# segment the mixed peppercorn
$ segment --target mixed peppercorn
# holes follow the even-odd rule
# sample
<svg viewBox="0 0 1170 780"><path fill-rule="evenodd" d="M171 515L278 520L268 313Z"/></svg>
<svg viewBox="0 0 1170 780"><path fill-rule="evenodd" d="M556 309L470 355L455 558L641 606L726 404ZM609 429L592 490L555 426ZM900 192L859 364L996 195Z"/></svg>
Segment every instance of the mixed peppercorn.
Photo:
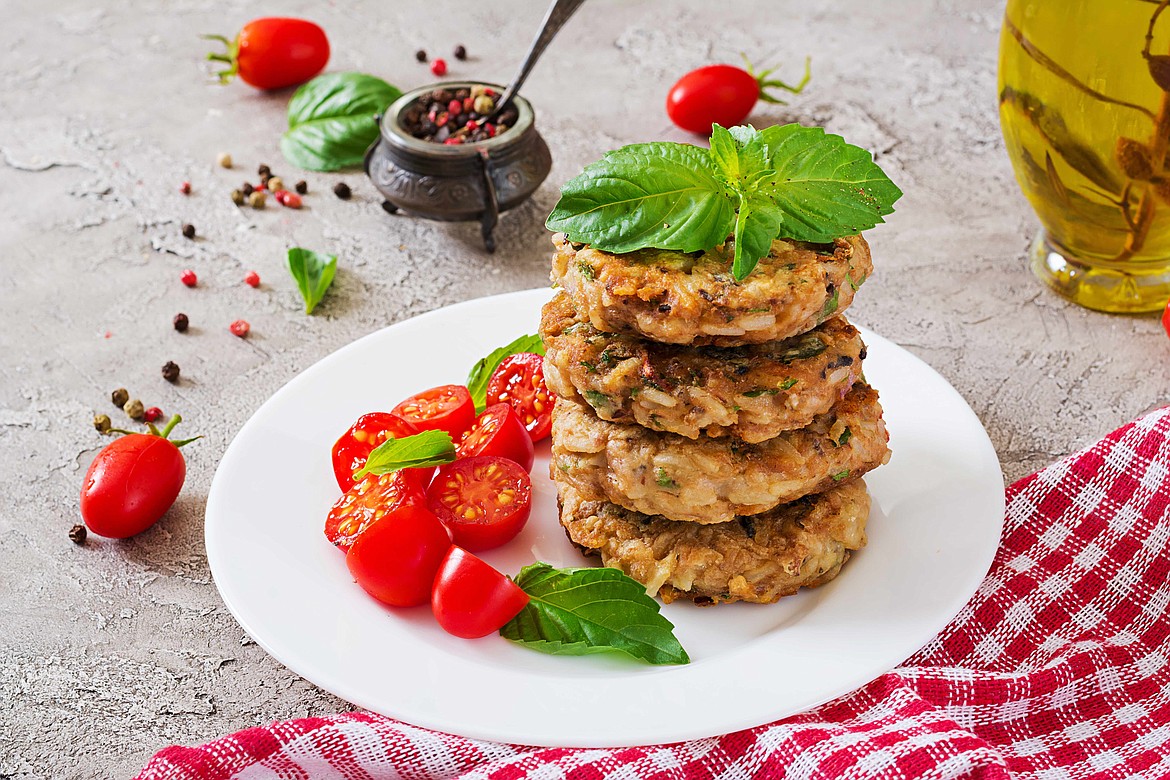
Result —
<svg viewBox="0 0 1170 780"><path fill-rule="evenodd" d="M515 124L518 114L514 106L507 106L492 123L484 120L495 110L499 96L495 89L480 85L460 88L438 88L417 98L406 110L402 116L403 129L415 138L436 143L452 145L485 141L502 133Z"/></svg>

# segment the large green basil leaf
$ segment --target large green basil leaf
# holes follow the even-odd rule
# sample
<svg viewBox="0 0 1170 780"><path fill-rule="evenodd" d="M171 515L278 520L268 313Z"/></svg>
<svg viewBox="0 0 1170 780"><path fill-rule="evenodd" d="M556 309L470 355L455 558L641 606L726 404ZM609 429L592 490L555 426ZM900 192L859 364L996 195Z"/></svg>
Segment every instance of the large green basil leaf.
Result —
<svg viewBox="0 0 1170 780"><path fill-rule="evenodd" d="M397 88L376 77L360 73L351 72L323 74L301 86L290 100L288 108L288 129L281 138L281 150L290 163L309 170L330 171L361 164L367 148L378 138L379 129L374 116L382 112L402 94Z"/></svg>

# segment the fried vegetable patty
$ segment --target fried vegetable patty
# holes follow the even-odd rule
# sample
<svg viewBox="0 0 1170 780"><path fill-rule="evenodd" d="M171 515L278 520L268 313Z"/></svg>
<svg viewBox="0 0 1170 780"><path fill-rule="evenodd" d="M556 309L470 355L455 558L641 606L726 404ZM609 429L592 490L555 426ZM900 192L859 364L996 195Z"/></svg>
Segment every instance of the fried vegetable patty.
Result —
<svg viewBox="0 0 1170 780"><path fill-rule="evenodd" d="M865 349L858 331L841 317L833 317L811 332L782 341L739 347L695 347L661 344L631 336L602 333L576 313L568 296L562 292L544 307L540 331L546 347L545 380L551 390L559 396L589 404L601 419L623 423L633 423L695 439L702 434L713 437L730 435L750 443L761 442L785 431L803 427L838 403L860 376Z"/></svg>
<svg viewBox="0 0 1170 780"><path fill-rule="evenodd" d="M678 522L633 512L608 502L586 500L570 484L559 480L560 520L570 540L587 554L598 555L605 565L620 569L646 586L649 593L659 595L668 603L676 599L689 599L702 604L739 601L771 603L804 587L815 587L834 579L852 552L866 545L865 527L871 503L862 479L777 507L763 514L714 525Z"/></svg>
<svg viewBox="0 0 1170 780"><path fill-rule="evenodd" d="M633 334L664 343L724 346L737 346L781 340L809 331L849 306L857 288L873 270L868 245L860 235L835 240L831 245L775 240L769 253L745 280L737 282L731 274L731 251L727 245L696 253L648 249L617 255L569 242L565 234L556 234L551 280L567 292L576 310L602 332Z"/></svg>
<svg viewBox="0 0 1170 780"><path fill-rule="evenodd" d="M638 425L623 425L599 419L589 408L560 397L553 412L551 474L578 490L586 500L605 500L641 513L697 523L725 523L740 515L754 515L856 478L889 460L888 437L876 391L860 381L827 413L817 416L810 425L752 445L730 437L689 439L670 433L653 431Z"/></svg>

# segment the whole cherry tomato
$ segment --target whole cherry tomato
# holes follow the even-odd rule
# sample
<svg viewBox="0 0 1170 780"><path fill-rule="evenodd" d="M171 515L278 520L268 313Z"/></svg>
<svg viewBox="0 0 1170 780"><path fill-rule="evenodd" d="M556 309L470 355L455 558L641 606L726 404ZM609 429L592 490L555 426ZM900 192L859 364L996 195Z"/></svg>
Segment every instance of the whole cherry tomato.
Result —
<svg viewBox="0 0 1170 780"><path fill-rule="evenodd" d="M684 130L703 135L710 135L713 123L728 127L740 124L748 116L758 100L773 103L784 103L766 92L768 88L777 87L799 95L810 78L808 59L806 60L805 75L801 82L794 86L779 80L769 79L772 69L756 75L749 62L747 69L725 64L709 65L687 73L669 91L666 103L667 113L673 123Z"/></svg>
<svg viewBox="0 0 1170 780"><path fill-rule="evenodd" d="M492 374L487 388L486 399L487 405L506 403L516 411L534 443L549 435L551 428L551 415L556 396L546 387L543 372L543 357L534 353L516 353L505 358Z"/></svg>
<svg viewBox="0 0 1170 780"><path fill-rule="evenodd" d="M85 476L80 497L80 511L86 526L99 535L114 538L128 538L149 528L172 506L185 481L185 461L178 447L188 442L172 442L166 438L180 420L176 414L161 434L130 433L114 441L101 450L90 466Z"/></svg>
<svg viewBox="0 0 1170 780"><path fill-rule="evenodd" d="M244 25L234 40L214 35L203 37L221 41L229 48L226 54L209 54L208 59L229 63L230 67L217 75L224 84L236 74L245 82L260 89L269 90L302 84L322 71L329 60L330 50L328 39L320 26L307 20L281 17L267 17L254 20Z"/></svg>
<svg viewBox="0 0 1170 780"><path fill-rule="evenodd" d="M427 506L451 532L454 543L468 550L477 551L490 549L502 545L516 536L528 520L531 510L531 481L527 472L513 461L503 457L479 456L450 463L440 468L427 492Z"/></svg>
<svg viewBox="0 0 1170 780"><path fill-rule="evenodd" d="M335 477L342 492L349 491L354 485L353 474L364 466L371 451L390 438L402 438L420 432L414 425L393 413L373 412L361 416L335 443L332 450L332 458ZM416 481L419 486L425 488L434 472L434 468L409 470L409 479Z"/></svg>
<svg viewBox="0 0 1170 780"><path fill-rule="evenodd" d="M492 455L506 458L519 464L526 472L531 470L535 456L533 443L520 418L511 406L501 403L487 407L478 417L457 446L457 453L460 458L469 458L481 455Z"/></svg>
<svg viewBox="0 0 1170 780"><path fill-rule="evenodd" d="M451 544L448 532L439 520L422 505L407 504L398 507L370 525L353 543L346 556L347 566L359 585L379 601L394 606L416 606L429 601L436 573Z"/></svg>
<svg viewBox="0 0 1170 780"><path fill-rule="evenodd" d="M416 479L410 479L409 469L381 475L370 474L357 483L338 500L328 514L325 525L325 536L342 551L347 551L359 535L374 522L403 505L425 503L425 494Z"/></svg>
<svg viewBox="0 0 1170 780"><path fill-rule="evenodd" d="M435 577L431 603L436 620L449 634L468 639L479 638L496 631L519 613L529 602L529 596L520 588L504 575L471 553L453 544L446 554Z"/></svg>
<svg viewBox="0 0 1170 780"><path fill-rule="evenodd" d="M467 387L460 385L445 385L427 390L409 397L393 408L391 413L399 416L411 423L419 430L442 430L448 432L456 442L475 420L475 406Z"/></svg>

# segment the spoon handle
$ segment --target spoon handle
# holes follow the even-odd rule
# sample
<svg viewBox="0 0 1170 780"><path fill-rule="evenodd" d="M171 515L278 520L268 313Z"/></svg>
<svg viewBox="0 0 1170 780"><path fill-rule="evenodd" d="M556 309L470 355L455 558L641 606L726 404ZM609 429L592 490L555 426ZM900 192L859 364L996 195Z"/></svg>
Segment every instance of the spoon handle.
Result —
<svg viewBox="0 0 1170 780"><path fill-rule="evenodd" d="M534 40L518 71L509 84L503 96L497 104L495 109L485 121L492 119L507 107L526 79L545 49L566 22L582 4L585 0L553 0L544 18L540 32Z"/></svg>

